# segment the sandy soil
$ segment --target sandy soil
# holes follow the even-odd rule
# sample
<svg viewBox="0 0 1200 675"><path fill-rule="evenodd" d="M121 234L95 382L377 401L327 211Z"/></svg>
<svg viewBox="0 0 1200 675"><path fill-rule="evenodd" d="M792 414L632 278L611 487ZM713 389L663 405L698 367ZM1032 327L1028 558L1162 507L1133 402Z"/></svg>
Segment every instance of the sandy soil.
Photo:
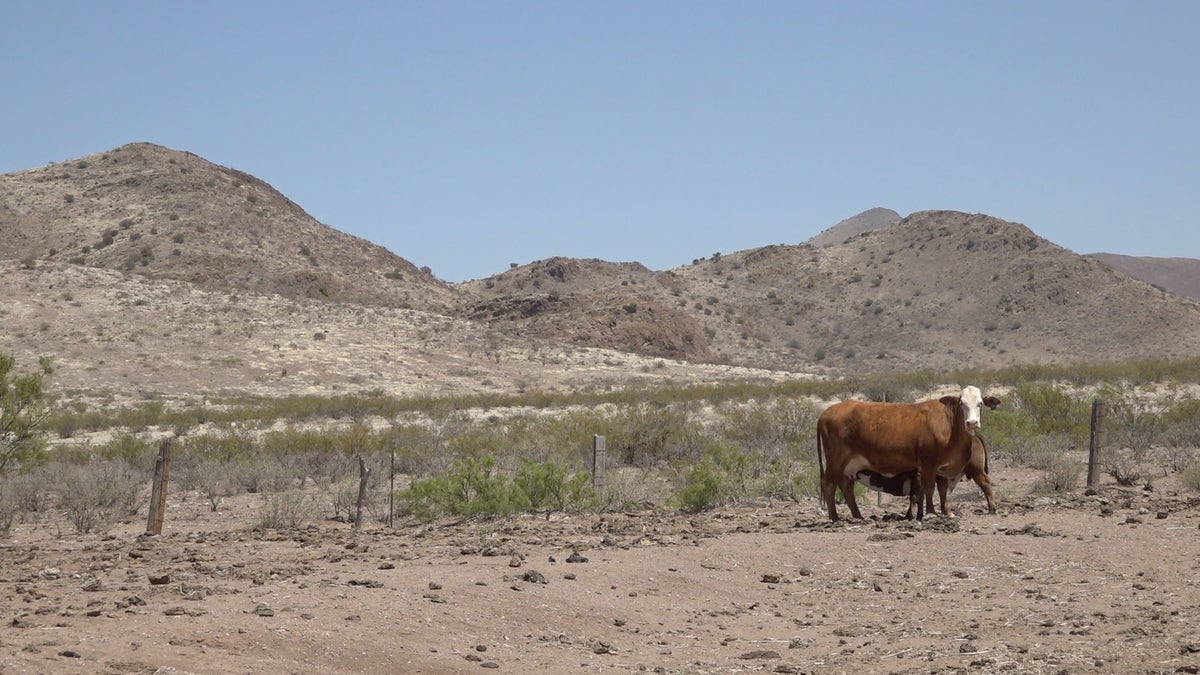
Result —
<svg viewBox="0 0 1200 675"><path fill-rule="evenodd" d="M370 673L541 672L797 673L886 672L1138 673L1200 672L1200 496L1158 480L1152 490L1105 485L1092 494L1050 497L1031 495L1015 471L997 476L1001 512L987 515L975 486L962 486L954 493L960 519L893 520L904 504L866 499L867 521L829 524L816 503L756 503L693 516L664 511L535 517L389 528L373 524L356 533L343 523L320 522L296 531L256 530L259 496L243 495L213 514L197 495L172 495L163 536L139 536L145 521L122 524L103 535L80 536L54 517L18 524L0 548L0 673Z"/></svg>

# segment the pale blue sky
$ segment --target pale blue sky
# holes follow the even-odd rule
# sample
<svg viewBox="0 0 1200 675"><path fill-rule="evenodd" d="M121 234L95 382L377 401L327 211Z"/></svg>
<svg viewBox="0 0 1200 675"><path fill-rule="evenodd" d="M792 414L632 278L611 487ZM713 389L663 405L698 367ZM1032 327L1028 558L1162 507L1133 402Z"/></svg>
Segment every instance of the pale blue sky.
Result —
<svg viewBox="0 0 1200 675"><path fill-rule="evenodd" d="M144 140L192 153L265 179L323 223L383 245L448 282L479 278L552 255L638 262L665 270L714 253L803 241L840 220L872 207L977 211L1018 222L1072 251L1200 258L1200 1L933 1L823 2L591 1L299 2L0 0L0 172L23 170Z"/></svg>

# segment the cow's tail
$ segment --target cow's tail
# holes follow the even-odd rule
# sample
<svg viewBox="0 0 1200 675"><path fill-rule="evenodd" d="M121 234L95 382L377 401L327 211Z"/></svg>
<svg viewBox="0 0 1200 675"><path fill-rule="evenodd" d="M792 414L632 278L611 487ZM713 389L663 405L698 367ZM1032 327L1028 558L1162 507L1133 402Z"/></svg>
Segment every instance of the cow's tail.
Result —
<svg viewBox="0 0 1200 675"><path fill-rule="evenodd" d="M980 441L984 451L984 473L990 475L990 472L988 447L984 437L977 432L976 435Z"/></svg>
<svg viewBox="0 0 1200 675"><path fill-rule="evenodd" d="M819 479L823 479L825 474L823 452L823 445L822 441L823 435L822 430L818 424L816 439L816 449L819 471Z"/></svg>

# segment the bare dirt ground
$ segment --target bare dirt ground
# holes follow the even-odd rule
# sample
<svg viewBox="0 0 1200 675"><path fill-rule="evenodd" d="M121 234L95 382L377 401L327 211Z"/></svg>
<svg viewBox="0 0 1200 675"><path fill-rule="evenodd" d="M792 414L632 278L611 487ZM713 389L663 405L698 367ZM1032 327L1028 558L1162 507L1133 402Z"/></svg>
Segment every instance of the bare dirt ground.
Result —
<svg viewBox="0 0 1200 675"><path fill-rule="evenodd" d="M261 498L252 494L229 500L217 514L198 495L172 494L163 536L139 536L145 521L126 522L103 535L80 536L55 518L19 523L0 547L0 672L7 673L370 673L543 672L795 673L888 672L1137 673L1200 672L1200 497L1159 478L1151 490L1105 484L1093 492L1050 497L1031 494L1032 472L995 470L1001 512L989 516L974 485L961 485L954 495L961 517L913 523L891 519L904 504L866 499L867 521L830 523L815 502L750 504L692 516L666 511L520 518L387 528L375 523L356 533L345 523L320 522L295 531L255 530Z"/></svg>

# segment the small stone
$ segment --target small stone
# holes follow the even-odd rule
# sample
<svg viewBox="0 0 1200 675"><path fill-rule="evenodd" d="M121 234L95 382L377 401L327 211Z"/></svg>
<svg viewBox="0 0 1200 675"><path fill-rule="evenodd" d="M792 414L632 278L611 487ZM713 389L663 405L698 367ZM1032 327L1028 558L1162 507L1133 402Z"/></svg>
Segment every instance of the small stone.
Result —
<svg viewBox="0 0 1200 675"><path fill-rule="evenodd" d="M576 551L573 551L566 559L566 563L584 563L588 562L588 558L580 554Z"/></svg>
<svg viewBox="0 0 1200 675"><path fill-rule="evenodd" d="M747 652L739 656L738 659L749 660L754 660L777 659L782 658L779 652L772 650L760 649Z"/></svg>

